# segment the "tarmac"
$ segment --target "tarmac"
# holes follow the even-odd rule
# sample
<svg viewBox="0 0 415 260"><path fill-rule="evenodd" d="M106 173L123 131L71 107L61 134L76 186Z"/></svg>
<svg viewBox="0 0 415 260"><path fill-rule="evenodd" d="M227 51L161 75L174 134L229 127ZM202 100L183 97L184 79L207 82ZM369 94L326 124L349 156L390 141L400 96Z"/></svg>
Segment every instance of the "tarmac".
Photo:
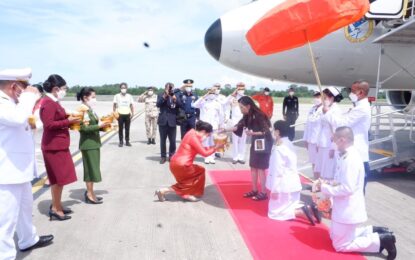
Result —
<svg viewBox="0 0 415 260"><path fill-rule="evenodd" d="M238 260L253 259L221 196L207 174L205 194L201 201L195 203L185 202L172 194L166 202L159 202L153 194L156 189L174 184L174 179L168 168L168 164L160 164L158 134L156 139L157 145L147 145L144 122L143 104L136 104L137 115L131 126L131 139L132 147L118 147L118 136L117 132L103 133L104 144L101 150L101 166L103 181L95 185L96 193L104 198L104 203L100 205L91 205L84 202L83 196L85 189L82 164L78 152L79 133L71 131L71 151L74 155L78 181L65 187L63 193L63 204L75 211L69 221L49 221L48 212L51 201L50 189L42 184L44 179L35 180L33 187L34 194L33 219L39 235L52 234L56 237L52 245L25 253L18 253L17 259L72 259L233 259ZM368 183L366 195L369 224L388 226L397 237L398 259L414 259L415 253L414 220L415 212L415 175L407 173L392 173L388 174L376 174ZM208 170L250 169L248 165L231 164L231 153L228 149L223 158L216 160L216 164L203 166ZM299 166L303 173L310 176L311 172L306 160L306 152L299 141L297 146ZM110 113L112 109L112 102L99 102L96 111L101 116ZM40 174L44 173L43 159L39 149L41 133L36 134L38 168ZM312 105L300 105L300 117L298 122L304 122L307 112ZM63 106L68 109L74 109L80 104L72 101L63 101ZM273 121L281 118L281 108L279 103L275 108ZM367 259L383 259L381 254L366 254ZM296 137L301 139L303 127L296 127ZM203 159L198 157L197 162L203 165ZM180 132L178 127L177 136L179 146Z"/></svg>

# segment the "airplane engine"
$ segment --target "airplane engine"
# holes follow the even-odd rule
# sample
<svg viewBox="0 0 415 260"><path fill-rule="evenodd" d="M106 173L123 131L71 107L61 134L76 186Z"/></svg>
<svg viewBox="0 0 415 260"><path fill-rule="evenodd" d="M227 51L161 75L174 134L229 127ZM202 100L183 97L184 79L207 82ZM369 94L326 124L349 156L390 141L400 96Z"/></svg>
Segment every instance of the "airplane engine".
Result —
<svg viewBox="0 0 415 260"><path fill-rule="evenodd" d="M404 110L405 112L410 111L415 108L415 91L405 90L390 90L386 92L386 96L388 103L392 105L394 109L400 110Z"/></svg>

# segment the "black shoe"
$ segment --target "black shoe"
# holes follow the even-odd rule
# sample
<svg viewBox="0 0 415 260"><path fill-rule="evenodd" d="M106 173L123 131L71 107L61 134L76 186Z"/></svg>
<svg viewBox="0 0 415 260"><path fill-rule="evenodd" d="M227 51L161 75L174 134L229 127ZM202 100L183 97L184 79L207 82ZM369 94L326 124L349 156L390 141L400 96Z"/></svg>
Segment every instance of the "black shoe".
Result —
<svg viewBox="0 0 415 260"><path fill-rule="evenodd" d="M232 164L237 164L238 162L238 160L232 160Z"/></svg>
<svg viewBox="0 0 415 260"><path fill-rule="evenodd" d="M98 201L102 201L104 199L101 197L96 196L96 197Z"/></svg>
<svg viewBox="0 0 415 260"><path fill-rule="evenodd" d="M397 254L397 250L395 245L396 241L396 239L394 235L390 233L382 233L384 234L379 234L380 242L380 248L382 249L386 249L388 253L387 260L391 260L395 259Z"/></svg>
<svg viewBox="0 0 415 260"><path fill-rule="evenodd" d="M245 164L245 161L243 160L238 160L239 163L244 164Z"/></svg>
<svg viewBox="0 0 415 260"><path fill-rule="evenodd" d="M166 159L167 158L163 157L160 159L160 164L162 164L166 163Z"/></svg>
<svg viewBox="0 0 415 260"><path fill-rule="evenodd" d="M221 153L215 153L215 157L217 158L221 158Z"/></svg>
<svg viewBox="0 0 415 260"><path fill-rule="evenodd" d="M310 207L315 218L317 223L321 223L321 212L319 212L319 211L316 204L314 203L313 202L310 206Z"/></svg>
<svg viewBox="0 0 415 260"><path fill-rule="evenodd" d="M131 147L132 146L130 142L126 142L126 146Z"/></svg>
<svg viewBox="0 0 415 260"><path fill-rule="evenodd" d="M24 252L38 248L44 247L49 245L52 241L54 238L54 236L52 235L44 235L46 236L41 236L39 237L39 241L33 245L29 247L24 249L20 249L21 252Z"/></svg>
<svg viewBox="0 0 415 260"><path fill-rule="evenodd" d="M119 147L123 147L123 143L119 143L118 147L119 145Z"/></svg>
<svg viewBox="0 0 415 260"><path fill-rule="evenodd" d="M67 208L68 209L63 208L62 210L65 215L70 214L74 213L73 212L71 209ZM52 210L52 205L50 205L49 209Z"/></svg>
<svg viewBox="0 0 415 260"><path fill-rule="evenodd" d="M85 202L88 204L101 204L104 202L101 200L96 199L98 200L96 201L92 200L87 196L87 192L84 193Z"/></svg>
<svg viewBox="0 0 415 260"><path fill-rule="evenodd" d="M54 220L52 219L55 218L60 221L63 221L71 219L71 216L66 216L68 215L61 216L55 212L51 210L49 211L49 215L50 221Z"/></svg>
<svg viewBox="0 0 415 260"><path fill-rule="evenodd" d="M310 212L308 207L307 206L306 204L305 206L304 206L301 208L303 212L309 221L312 226L316 225L315 224L313 220Z"/></svg>
<svg viewBox="0 0 415 260"><path fill-rule="evenodd" d="M152 140L153 139L149 138L148 139L147 145L148 145L152 144Z"/></svg>
<svg viewBox="0 0 415 260"><path fill-rule="evenodd" d="M381 234L386 233L391 233L389 229L390 228L385 227L373 226L373 232Z"/></svg>
<svg viewBox="0 0 415 260"><path fill-rule="evenodd" d="M156 144L155 139L151 139L151 143L155 145Z"/></svg>

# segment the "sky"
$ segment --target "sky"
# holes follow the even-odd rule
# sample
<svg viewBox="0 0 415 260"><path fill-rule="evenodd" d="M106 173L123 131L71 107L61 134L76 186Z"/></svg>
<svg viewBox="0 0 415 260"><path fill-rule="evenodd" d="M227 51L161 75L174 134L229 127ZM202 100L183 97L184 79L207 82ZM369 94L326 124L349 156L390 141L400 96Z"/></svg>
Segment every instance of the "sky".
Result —
<svg viewBox="0 0 415 260"><path fill-rule="evenodd" d="M167 82L172 82L177 85L181 85L183 80L189 78L194 79L196 87L205 88L217 83L234 85L241 80L249 86L260 88L267 86L273 89L286 89L287 84L268 80L241 73L220 64L207 53L204 46L204 36L206 31L215 20L228 11L250 2L250 0L96 0L0 0L0 69L29 67L33 69L32 83L44 81L50 74L58 74L64 77L69 86L80 85L99 85L126 82L131 86L153 86L162 87ZM150 49L143 46L144 41L150 44Z"/></svg>

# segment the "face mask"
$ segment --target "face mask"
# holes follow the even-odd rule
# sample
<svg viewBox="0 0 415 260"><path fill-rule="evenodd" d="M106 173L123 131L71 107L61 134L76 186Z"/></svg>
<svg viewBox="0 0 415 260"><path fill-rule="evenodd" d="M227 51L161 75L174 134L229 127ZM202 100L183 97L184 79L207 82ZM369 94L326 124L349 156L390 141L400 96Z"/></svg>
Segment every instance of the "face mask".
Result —
<svg viewBox="0 0 415 260"><path fill-rule="evenodd" d="M294 95L294 92L289 92L289 95L292 96Z"/></svg>
<svg viewBox="0 0 415 260"><path fill-rule="evenodd" d="M350 100L354 103L358 101L358 98L356 94L352 93L350 93L349 96Z"/></svg>
<svg viewBox="0 0 415 260"><path fill-rule="evenodd" d="M318 106L318 104L319 106L322 102L320 98L315 98L314 101L314 105Z"/></svg>
<svg viewBox="0 0 415 260"><path fill-rule="evenodd" d="M97 101L97 99L95 98L91 98L88 102L87 100L87 105L90 107L94 107L96 105Z"/></svg>
<svg viewBox="0 0 415 260"><path fill-rule="evenodd" d="M215 92L216 95L219 95L220 94L220 90L218 88Z"/></svg>
<svg viewBox="0 0 415 260"><path fill-rule="evenodd" d="M264 93L267 97L270 93L268 92L264 92Z"/></svg>
<svg viewBox="0 0 415 260"><path fill-rule="evenodd" d="M209 100L214 100L216 97L216 95L214 94L209 94L208 97Z"/></svg>
<svg viewBox="0 0 415 260"><path fill-rule="evenodd" d="M148 91L148 95L151 96L155 93L152 91Z"/></svg>
<svg viewBox="0 0 415 260"><path fill-rule="evenodd" d="M243 96L245 91L243 90L238 90L237 92L239 95Z"/></svg>
<svg viewBox="0 0 415 260"><path fill-rule="evenodd" d="M187 93L190 93L192 90L192 88L190 87L186 87L185 89Z"/></svg>
<svg viewBox="0 0 415 260"><path fill-rule="evenodd" d="M66 96L66 91L64 90L59 90L57 93L58 99L61 100Z"/></svg>
<svg viewBox="0 0 415 260"><path fill-rule="evenodd" d="M128 93L127 92L127 89L121 89L121 93L124 94Z"/></svg>
<svg viewBox="0 0 415 260"><path fill-rule="evenodd" d="M323 101L323 103L325 107L329 107L332 103L330 100L326 99Z"/></svg>

